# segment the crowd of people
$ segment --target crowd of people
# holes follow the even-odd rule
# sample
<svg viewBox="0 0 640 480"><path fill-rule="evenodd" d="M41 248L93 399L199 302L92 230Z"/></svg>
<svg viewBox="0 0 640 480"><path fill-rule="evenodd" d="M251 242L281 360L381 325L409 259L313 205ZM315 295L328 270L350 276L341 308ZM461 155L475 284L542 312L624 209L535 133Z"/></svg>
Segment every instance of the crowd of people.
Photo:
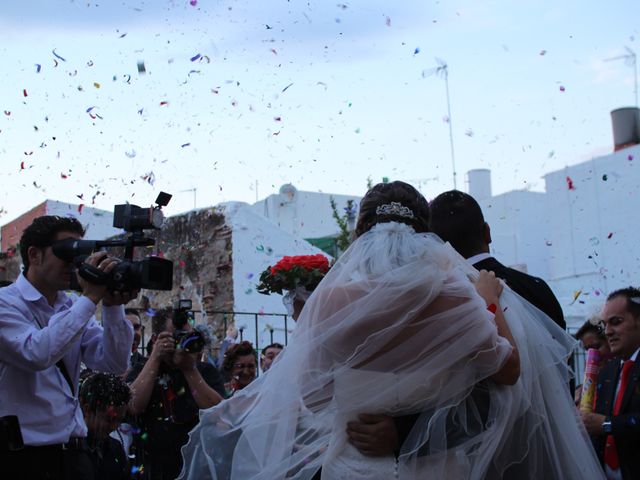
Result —
<svg viewBox="0 0 640 480"><path fill-rule="evenodd" d="M491 231L476 200L461 191L444 192L429 203L413 187L400 181L375 185L362 199L352 244L329 269L324 256L296 264L295 257L270 268L261 278L262 293L281 293L297 324L287 346L276 343L258 349L229 328L216 360L188 342L196 326L173 307L157 308L151 320L151 340L143 350L141 312L124 307L138 292L119 292L79 277L80 295L67 293L73 266L52 252L57 241L84 236L83 226L74 218L38 217L24 232L19 245L24 268L15 283L0 289L0 456L7 478L44 479L411 479L640 479L640 368L636 362L640 345L640 289L629 287L610 292L600 314L586 322L574 338L567 334L562 308L548 285L541 279L502 265L490 252ZM585 349L597 350L600 362L593 402L581 400L582 387L574 388L571 361L578 340ZM99 251L84 262L108 274L119 260ZM102 303L101 323L93 314Z"/></svg>

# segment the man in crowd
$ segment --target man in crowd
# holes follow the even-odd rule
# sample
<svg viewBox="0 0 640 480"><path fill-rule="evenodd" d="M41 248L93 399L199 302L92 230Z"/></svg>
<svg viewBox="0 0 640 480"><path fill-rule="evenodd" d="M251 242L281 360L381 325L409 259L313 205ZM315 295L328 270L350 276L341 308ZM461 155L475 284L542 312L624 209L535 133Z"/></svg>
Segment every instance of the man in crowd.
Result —
<svg viewBox="0 0 640 480"><path fill-rule="evenodd" d="M83 238L84 229L77 219L52 216L44 216L35 219L21 236L20 250L24 268L14 285L0 289L0 416L17 415L26 448L13 452L0 445L0 462L3 476L10 478L49 479L92 479L86 463L77 462L87 447L87 429L77 397L77 389L81 362L91 369L121 374L125 372L133 336L132 328L125 319L123 305L138 292L109 292L105 286L92 283L77 277L83 294L79 297L66 294L73 273L71 264L55 256L51 246L59 240ZM108 274L119 262L102 251L87 257L85 263ZM102 300L102 327L94 317L96 306Z"/></svg>
<svg viewBox="0 0 640 480"><path fill-rule="evenodd" d="M141 428L141 435L136 439L135 446L149 479L173 479L177 477L182 467L181 447L187 443L189 431L196 425L199 419L199 410L211 407L222 401L224 394L224 385L217 370L210 363L200 363L196 360L202 352L189 353L175 343L174 333L176 328L172 320L175 312L170 307L157 310L152 319L152 347L149 357L144 365L139 364L127 375L132 391L131 413L138 416L136 424ZM180 329L187 332L192 332L193 328L188 322Z"/></svg>
<svg viewBox="0 0 640 480"><path fill-rule="evenodd" d="M640 289L629 287L612 292L608 297L602 313L605 334L614 358L603 366L598 376L595 413L582 413L583 421L588 432L592 437L596 451L603 464L607 478L627 480L640 478L640 366L638 359L640 348Z"/></svg>
<svg viewBox="0 0 640 480"><path fill-rule="evenodd" d="M137 309L131 308L125 308L125 317L132 325L134 333L133 341L129 363L129 367L132 368L137 364L145 360L144 356L139 349L142 341L142 333L144 326L142 325L140 316Z"/></svg>
<svg viewBox="0 0 640 480"><path fill-rule="evenodd" d="M129 387L120 376L111 374L98 372L90 374L82 383L78 397L88 429L88 434L87 438L89 449L86 453L86 460L93 465L94 476L86 479L101 480L127 480L131 478L131 469L125 451L124 442L110 436L111 432L117 431L125 415L131 396Z"/></svg>
<svg viewBox="0 0 640 480"><path fill-rule="evenodd" d="M429 210L429 229L448 242L471 264L479 270L493 271L497 277L503 279L511 289L545 313L564 330L566 325L560 304L549 287L542 279L534 277L503 265L490 255L491 234L489 225L485 221L480 206L471 195L455 190L442 193L431 202ZM414 424L417 416L407 416L394 418L384 415L361 414L358 421L349 422L347 432L350 440L363 454L371 456L389 455L398 451ZM479 390L474 394L481 395Z"/></svg>
<svg viewBox="0 0 640 480"><path fill-rule="evenodd" d="M260 367L263 372L266 372L271 366L273 362L276 358L282 351L284 347L279 343L272 343L264 348L261 353L260 362Z"/></svg>

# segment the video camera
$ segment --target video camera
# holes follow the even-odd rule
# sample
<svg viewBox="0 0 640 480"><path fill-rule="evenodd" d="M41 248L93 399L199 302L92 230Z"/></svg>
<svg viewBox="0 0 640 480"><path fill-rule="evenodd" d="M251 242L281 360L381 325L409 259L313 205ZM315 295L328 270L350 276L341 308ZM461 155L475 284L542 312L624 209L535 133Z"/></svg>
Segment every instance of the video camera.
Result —
<svg viewBox="0 0 640 480"><path fill-rule="evenodd" d="M161 229L164 218L161 208L169 203L172 196L162 191L156 199L155 206L144 208L130 204L116 205L114 209L113 227L124 229L128 234L124 239L103 241L68 239L55 242L52 246L52 251L58 258L75 264L79 275L90 283L105 285L112 291L129 291L141 289L162 290L172 290L173 262L159 257L150 256L138 261L132 260L135 246L153 246L156 240L144 236L143 229ZM90 254L108 247L125 247L124 259L107 275L96 267L83 263Z"/></svg>
<svg viewBox="0 0 640 480"><path fill-rule="evenodd" d="M193 324L195 321L194 313L192 310L192 301L189 299L182 299L175 302L173 308L172 322L174 327L174 331L173 335L177 349L181 349L188 353L199 353L203 351L206 341L201 332L197 330L185 330L187 324Z"/></svg>

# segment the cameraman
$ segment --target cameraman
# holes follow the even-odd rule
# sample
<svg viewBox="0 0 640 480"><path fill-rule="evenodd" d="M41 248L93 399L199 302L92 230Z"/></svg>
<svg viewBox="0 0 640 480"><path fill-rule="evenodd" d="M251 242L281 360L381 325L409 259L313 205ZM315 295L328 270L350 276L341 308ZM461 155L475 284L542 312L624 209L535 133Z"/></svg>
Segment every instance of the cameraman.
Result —
<svg viewBox="0 0 640 480"><path fill-rule="evenodd" d="M174 336L177 327L183 332L192 332L193 328L188 321L181 322L172 320L181 311L174 311L171 307L157 310L152 319L152 338L153 344L149 357L144 366L138 365L130 373L126 381L131 382L132 400L130 407L131 414L138 415L137 423L140 427L142 435L135 439L135 449L143 454L142 462L149 479L173 479L177 477L182 467L181 447L187 443L189 431L199 422L199 410L211 407L222 401L224 393L224 385L218 372L213 365L197 361L202 349L189 353L182 348L177 348Z"/></svg>
<svg viewBox="0 0 640 480"><path fill-rule="evenodd" d="M133 334L131 326L125 319L123 305L133 296L128 293L109 293L105 286L92 284L78 277L82 296L68 295L63 291L69 289L72 272L72 264L54 256L51 245L58 240L83 238L84 230L78 219L53 216L44 216L35 219L22 233L20 248L24 269L14 285L0 289L0 416L17 415L25 445L25 449L13 451L0 444L0 458L3 474L10 478L49 479L93 479L92 464L82 461L87 445L87 429L77 397L77 389L81 362L92 369L120 374L126 371ZM106 273L110 272L119 262L102 251L87 257L86 263ZM103 300L102 318L104 327L100 326L94 316L96 305Z"/></svg>

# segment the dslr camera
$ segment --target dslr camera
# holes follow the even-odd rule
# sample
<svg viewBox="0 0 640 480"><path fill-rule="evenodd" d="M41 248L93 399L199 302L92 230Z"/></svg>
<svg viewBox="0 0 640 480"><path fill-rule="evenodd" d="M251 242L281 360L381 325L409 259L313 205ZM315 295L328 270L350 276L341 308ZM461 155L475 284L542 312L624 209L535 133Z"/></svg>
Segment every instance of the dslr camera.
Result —
<svg viewBox="0 0 640 480"><path fill-rule="evenodd" d="M195 322L194 312L192 310L192 301L189 299L182 299L174 302L173 309L172 322L174 327L174 331L173 335L177 349L181 349L188 353L199 353L203 351L206 341L201 332L195 329L191 330L186 330L186 326Z"/></svg>
<svg viewBox="0 0 640 480"><path fill-rule="evenodd" d="M162 290L171 290L173 277L173 261L153 256L148 256L141 260L133 261L134 248L138 246L151 246L155 244L155 240L144 235L145 229L160 229L165 218L160 208L167 205L172 196L162 191L157 197L155 206L144 208L130 204L116 205L114 209L113 227L124 229L126 233L123 239L102 241L67 239L56 242L52 245L52 251L58 258L75 264L79 275L90 283L105 285L112 291L129 291L141 289ZM106 274L95 267L84 263L85 259L95 251L103 250L109 247L125 247L124 259L110 272ZM72 275L72 288L77 287L73 283L76 275Z"/></svg>

